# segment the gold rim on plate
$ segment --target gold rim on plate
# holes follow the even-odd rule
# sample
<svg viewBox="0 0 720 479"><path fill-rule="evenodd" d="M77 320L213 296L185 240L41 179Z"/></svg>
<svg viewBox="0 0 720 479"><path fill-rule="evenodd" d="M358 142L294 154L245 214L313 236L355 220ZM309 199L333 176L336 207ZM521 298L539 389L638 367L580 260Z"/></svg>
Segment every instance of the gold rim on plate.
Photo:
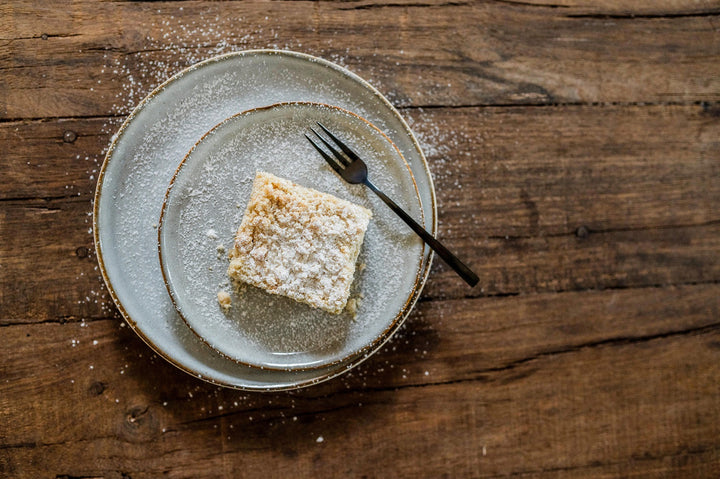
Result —
<svg viewBox="0 0 720 479"><path fill-rule="evenodd" d="M134 108L112 138L99 173L93 203L93 234L96 254L100 271L111 298L126 322L133 330L154 352L174 366L188 374L209 383L240 390L255 391L269 391L292 390L310 386L337 377L360 364L383 345L401 325L404 321L398 322L392 332L369 353L359 355L346 365L340 364L317 377L296 381L291 380L280 382L267 381L256 384L237 376L229 375L238 382L217 379L201 372L177 359L172 354L153 342L128 312L112 283L105 261L99 226L100 207L105 177L114 153L132 122L143 112L146 106L166 88L186 75L209 65L240 58L265 55L300 59L320 65L333 71L365 88L369 93L387 107L389 112L399 123L403 129L400 133L405 133L419 156L421 166L424 170L431 202L429 211L432 213L431 234L437 235L437 209L435 192L428 164L420 146L407 123L387 99L374 87L357 75L338 65L324 59L297 52L266 49L256 49L229 53L213 57L190 66L172 76L157 87ZM408 308L412 308L417 300L428 277L433 259L433 252L429 251L428 256L422 260L421 268L420 283L408 303Z"/></svg>

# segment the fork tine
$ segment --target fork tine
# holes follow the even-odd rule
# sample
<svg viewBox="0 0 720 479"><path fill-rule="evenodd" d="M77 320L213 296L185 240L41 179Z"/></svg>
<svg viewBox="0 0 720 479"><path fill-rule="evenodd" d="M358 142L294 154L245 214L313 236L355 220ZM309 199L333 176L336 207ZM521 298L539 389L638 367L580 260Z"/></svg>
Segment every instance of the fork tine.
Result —
<svg viewBox="0 0 720 479"><path fill-rule="evenodd" d="M351 160L358 160L360 159L358 155L344 143L326 128L323 124L318 121L317 123L322 129L342 150Z"/></svg>
<svg viewBox="0 0 720 479"><path fill-rule="evenodd" d="M305 136L331 167L342 177L342 168L336 161L333 157L329 155L309 136L306 133Z"/></svg>
<svg viewBox="0 0 720 479"><path fill-rule="evenodd" d="M333 154L338 161L344 166L349 166L350 162L347 158L330 143L315 130L311 126L311 130Z"/></svg>

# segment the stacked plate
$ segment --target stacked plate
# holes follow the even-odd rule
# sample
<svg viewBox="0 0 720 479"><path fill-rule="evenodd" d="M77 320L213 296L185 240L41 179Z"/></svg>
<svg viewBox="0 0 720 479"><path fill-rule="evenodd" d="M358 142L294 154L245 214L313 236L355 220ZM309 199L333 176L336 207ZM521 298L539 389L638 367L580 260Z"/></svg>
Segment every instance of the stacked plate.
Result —
<svg viewBox="0 0 720 479"><path fill-rule="evenodd" d="M335 377L363 361L397 331L419 295L429 270L431 258L429 250L384 204L362 186L345 184L325 163L303 137L318 120L337 133L368 162L370 179L434 234L436 227L436 207L431 177L422 151L402 117L376 89L344 68L315 57L287 51L257 50L222 55L192 66L157 88L133 111L112 141L99 178L94 205L94 233L99 262L109 291L129 325L160 355L186 372L216 384L248 390L274 390L298 388ZM226 276L227 255L246 206L256 171L264 171L367 207L374 212L363 245L351 294L360 301L354 314L331 315L249 286L237 289ZM226 313L218 306L216 294L221 290L233 293L233 307Z"/></svg>

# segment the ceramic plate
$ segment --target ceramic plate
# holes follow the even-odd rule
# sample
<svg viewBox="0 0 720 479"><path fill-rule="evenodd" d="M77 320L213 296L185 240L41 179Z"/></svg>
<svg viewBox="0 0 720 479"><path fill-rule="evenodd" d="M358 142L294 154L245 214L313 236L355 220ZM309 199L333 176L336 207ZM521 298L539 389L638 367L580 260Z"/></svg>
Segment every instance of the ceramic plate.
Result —
<svg viewBox="0 0 720 479"><path fill-rule="evenodd" d="M235 361L262 368L303 369L329 365L359 354L381 338L404 315L420 279L423 243L379 198L362 185L350 185L337 176L304 137L319 121L339 134L366 161L373 182L413 216L422 219L422 211L412 173L397 149L383 133L367 121L345 110L318 103L286 103L248 111L229 118L205 135L184 159L171 183L160 220L160 260L171 297L179 313L193 331L212 348ZM358 260L362 268L357 271L350 296L358 305L354 313L331 314L284 297L267 293L255 287L236 288L226 274L235 231L240 223L250 196L253 179L257 171L264 171L366 207L373 212ZM217 300L218 290L231 294L233 307L226 311L221 310Z"/></svg>
<svg viewBox="0 0 720 479"><path fill-rule="evenodd" d="M362 79L337 65L308 55L284 51L258 50L227 54L199 63L176 75L152 92L130 115L113 139L100 174L94 202L94 235L100 268L111 295L129 325L161 356L188 373L216 384L250 390L290 389L308 385L337 376L357 364L382 345L380 341L362 355L328 366L300 371L262 370L233 361L211 349L192 332L177 314L164 283L157 251L157 225L168 184L184 156L206 132L225 119L242 111L285 101L309 101L337 105L363 116L383 131L399 149L413 172L422 204L425 228L434 233L436 229L436 212L433 186L424 156L406 123L385 98ZM422 263L422 282L426 278L432 256L426 250ZM418 287L411 301L415 301L420 291ZM393 332L400 324L399 320L393 327Z"/></svg>

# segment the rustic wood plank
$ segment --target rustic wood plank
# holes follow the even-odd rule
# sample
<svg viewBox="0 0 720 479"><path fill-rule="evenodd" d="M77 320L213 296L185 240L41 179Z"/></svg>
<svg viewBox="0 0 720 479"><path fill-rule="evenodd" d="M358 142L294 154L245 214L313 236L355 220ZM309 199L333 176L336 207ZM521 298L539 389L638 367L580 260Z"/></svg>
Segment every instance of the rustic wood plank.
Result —
<svg viewBox="0 0 720 479"><path fill-rule="evenodd" d="M176 4L113 3L75 2L62 9L18 2L3 7L11 25L0 50L3 73L0 79L0 119L107 115L111 113L127 113L152 87L190 63L227 51L271 47L295 49L341 62L376 85L398 106L577 103L600 102L691 102L720 100L720 36L715 22L720 8L719 2L666 2L654 7L646 1L636 11L617 2L603 2L597 7L546 8L511 2L394 5L369 9L367 4L323 2L224 3L183 2L182 9ZM42 32L35 18L43 17Z"/></svg>
<svg viewBox="0 0 720 479"><path fill-rule="evenodd" d="M505 298L482 298L420 302L406 325L369 367L361 367L343 377L346 389L360 384L370 389L378 389L470 380L481 380L498 371L511 369L541 357L609 344L637 343L675 335L698 333L720 326L720 284L703 285L528 295ZM117 341L123 344L114 346L122 357L115 362L132 362L132 370L148 368L148 362L154 366L157 358L133 333L127 334L122 321L102 319L78 319L66 322L4 324L1 331L9 338L20 339L35 326L46 332L31 334L27 348L14 348L6 353L7 363L34 363L42 359L47 375L56 370L50 365L68 355L90 361L97 355L100 362L111 361L113 354L95 346ZM12 395L28 394L27 387L35 384L32 377L8 387ZM28 348L34 343L39 350L53 350L54 361L46 361L47 355L32 356ZM8 379L21 380L23 373L7 369ZM181 384L197 386L203 384L188 376ZM174 368L158 366L158 379ZM324 392L325 385L309 389ZM179 373L175 379L185 379L185 373ZM338 390L336 386L329 385L328 390Z"/></svg>
<svg viewBox="0 0 720 479"><path fill-rule="evenodd" d="M694 281L716 281L714 274L706 275L717 263L717 244L692 249L704 258L695 263L683 255L671 253L675 245L694 244L698 236L714 236L720 220L720 189L714 179L720 177L720 121L711 106L692 107L611 107L603 109L584 107L474 109L440 109L410 111L413 127L426 147L438 194L441 237L479 271L481 291L488 294L508 294L527 291L639 286L648 284L648 259L657 267L674 269L682 263L698 275ZM435 275L425 291L429 297L469 294L450 269L438 261ZM682 280L674 274L662 273L651 280L663 285ZM582 249L582 259L574 254Z"/></svg>
<svg viewBox="0 0 720 479"><path fill-rule="evenodd" d="M631 17L644 16L653 17L676 16L708 16L716 14L720 6L716 0L701 0L697 1L677 0L641 0L630 3L614 0L606 0L589 3L577 0L485 0L472 2L453 2L479 5L483 4L502 3L512 6L519 10L531 8L550 9L559 9L564 13L571 15L586 15L612 17ZM442 6L447 4L447 0L426 0L422 2L415 0L396 0L381 2L358 0L350 0L345 8L352 9L381 9L417 7Z"/></svg>
<svg viewBox="0 0 720 479"><path fill-rule="evenodd" d="M665 106L606 106L602 107L570 106L535 108L442 108L426 110L404 110L428 157L437 192L441 229L446 229L448 236L515 238L569 234L584 226L590 231L625 230L667 226L698 225L720 220L720 186L714 179L720 176L720 115L710 106Z"/></svg>
<svg viewBox="0 0 720 479"><path fill-rule="evenodd" d="M564 106L541 108L440 108L403 110L424 147L437 186L441 228L452 234L486 237L521 237L569 234L582 225L592 231L703 224L718 220L717 207L720 202L720 187L714 179L720 175L720 117L713 105L696 106L610 106L602 107ZM0 199L35 198L55 198L92 191L99 163L119 120L112 117L82 120L25 121L0 124L0 139L7 147L6 161L0 164L0 174L11 180L0 187ZM66 134L75 139L72 143L62 141Z"/></svg>
<svg viewBox="0 0 720 479"><path fill-rule="evenodd" d="M437 260L433 266L432 280L428 282L423 293L425 298L446 298L481 295L507 295L530 292L639 287L653 285L718 282L718 256L720 224L715 223L696 227L650 229L593 233L586 238L573 236L541 237L525 239L483 239L479 241L465 237L448 241L457 253L474 267L481 280L475 290L469 290L443 262Z"/></svg>
<svg viewBox="0 0 720 479"><path fill-rule="evenodd" d="M720 323L720 284L706 285L578 292L557 294L524 295L508 298L486 298L421 302L404 330L384 353L386 364L404 365L394 372L394 379L401 384L421 384L428 380L435 382L490 379L495 371L509 370L543 356L569 352L608 343L631 343L717 327ZM384 375L366 374L362 380L369 387L383 387ZM427 378L420 375L426 370L431 374ZM409 347L415 354L408 355Z"/></svg>
<svg viewBox="0 0 720 479"><path fill-rule="evenodd" d="M3 160L0 164L0 177L5 179L0 186L0 201L27 199L36 202L41 199L50 200L89 198L94 194L95 185L105 152L110 142L110 136L119 126L119 119L107 118L85 120L57 119L46 121L25 121L0 123L0 141L5 149Z"/></svg>
<svg viewBox="0 0 720 479"><path fill-rule="evenodd" d="M720 277L720 215L720 183L713 180L720 176L720 119L702 106L602 107L565 106L548 108L438 109L406 111L426 151L435 178L439 208L441 238L476 269L482 281L476 290L468 290L443 263L438 261L425 291L425 298L489 295L718 281ZM7 274L0 276L3 319L107 316L105 301L86 300L88 290L105 297L93 260L77 261L92 249L90 207L101 152L109 138L108 118L83 120L28 121L0 124L0 138L8 147L7 161L0 163L0 174L12 180L0 185L2 223L15 234L0 247ZM38 261L51 261L62 268L53 279L32 274ZM78 136L72 144L61 139L69 130ZM59 307L64 298L73 298L73 307Z"/></svg>
<svg viewBox="0 0 720 479"><path fill-rule="evenodd" d="M447 0L426 0L422 2L415 0L370 1L366 0L340 0L345 4L342 8L350 10L385 9L393 9L453 6L457 4L491 4L499 1L523 10L529 7L556 9L568 9L575 14L615 16L644 16L713 15L719 7L717 0L641 0L630 3L613 0L597 1L590 4L577 0L558 0L554 1L540 0L490 0L455 2L447 2ZM122 1L134 2L136 0L108 0L113 2Z"/></svg>
<svg viewBox="0 0 720 479"><path fill-rule="evenodd" d="M6 202L0 203L0 223L3 238L0 250L0 324L26 321L64 320L76 318L107 317L115 310L104 286L94 254L91 207L88 196L74 200L26 201L19 205Z"/></svg>
<svg viewBox="0 0 720 479"><path fill-rule="evenodd" d="M471 290L464 286L445 265L437 261L424 293L423 298L458 298L469 294L477 296L534 292L633 287L720 281L720 267L717 259L720 248L720 224L708 226L594 233L587 238L568 236L506 240L496 239L478 241L462 237L448 242L474 266L481 279L479 289ZM5 322L13 322L20 318L31 318L35 321L76 317L104 317L112 309L93 256L88 203L52 202L47 204L0 208L0 219L5 227L17 233L6 240L0 254L5 273L0 277L0 318ZM37 264L53 264L54 274L37 274Z"/></svg>
<svg viewBox="0 0 720 479"><path fill-rule="evenodd" d="M402 477L474 476L595 477L666 474L708 477L720 464L719 422L720 328L717 323L719 285L633 291L551 294L532 297L455 301L420 305L427 309L394 343L352 375L318 387L292 393L264 395L225 390L195 380L155 357L128 328L120 328L118 320L2 327L3 338L17 347L0 352L0 414L4 423L13 425L12 437L3 437L0 465L15 477L30 477L48 473L90 477L126 473L133 477L191 477L212 469L216 474L315 475L373 475L382 469ZM428 346L426 355L414 350Z"/></svg>
<svg viewBox="0 0 720 479"><path fill-rule="evenodd" d="M720 266L717 253L720 249L720 223L706 226L593 233L585 239L572 236L539 237L524 239L476 239L461 237L448 241L476 270L482 281L476 289L470 291L443 263L437 262L423 294L424 299L513 294L533 292L635 287L720 281ZM0 278L0 319L7 323L19 321L44 321L61 318L104 317L113 309L101 280L92 252L92 238L90 231L89 203L81 201L17 206L3 204L0 213L1 225L17 233L9 237L0 252L4 273ZM53 275L37 275L37 264L53 264Z"/></svg>

